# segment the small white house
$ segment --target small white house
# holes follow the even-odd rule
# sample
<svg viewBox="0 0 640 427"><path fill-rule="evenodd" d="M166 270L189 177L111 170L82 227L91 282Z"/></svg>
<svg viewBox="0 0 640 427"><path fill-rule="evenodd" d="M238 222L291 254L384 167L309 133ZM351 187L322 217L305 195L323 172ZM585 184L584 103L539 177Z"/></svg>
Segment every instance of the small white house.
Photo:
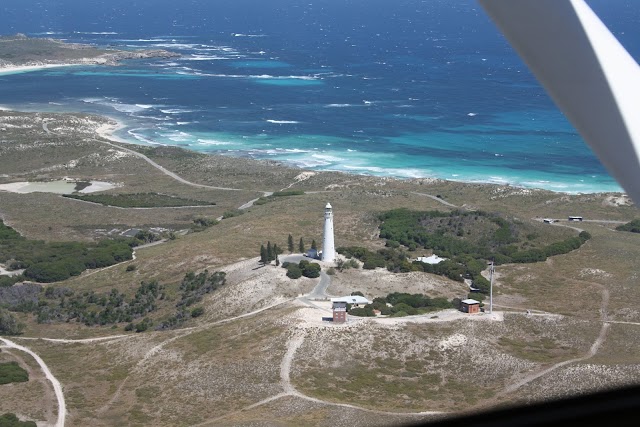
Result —
<svg viewBox="0 0 640 427"><path fill-rule="evenodd" d="M367 298L357 295L350 295L352 296L347 296L341 297L331 298L331 302L333 303L340 302L345 302L352 305L357 306L369 304L371 304L371 301L367 300Z"/></svg>
<svg viewBox="0 0 640 427"><path fill-rule="evenodd" d="M441 258L434 254L428 257L419 257L416 259L417 261L433 265L438 264L443 261L447 260L447 258Z"/></svg>

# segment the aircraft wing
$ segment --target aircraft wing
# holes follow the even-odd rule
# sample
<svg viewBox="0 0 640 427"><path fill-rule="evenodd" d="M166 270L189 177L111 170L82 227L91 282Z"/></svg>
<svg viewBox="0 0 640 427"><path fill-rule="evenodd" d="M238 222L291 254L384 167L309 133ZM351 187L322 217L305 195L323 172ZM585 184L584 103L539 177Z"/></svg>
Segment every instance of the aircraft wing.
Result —
<svg viewBox="0 0 640 427"><path fill-rule="evenodd" d="M640 205L640 67L584 0L479 0L480 3L568 119L595 153L602 163L639 207Z"/></svg>

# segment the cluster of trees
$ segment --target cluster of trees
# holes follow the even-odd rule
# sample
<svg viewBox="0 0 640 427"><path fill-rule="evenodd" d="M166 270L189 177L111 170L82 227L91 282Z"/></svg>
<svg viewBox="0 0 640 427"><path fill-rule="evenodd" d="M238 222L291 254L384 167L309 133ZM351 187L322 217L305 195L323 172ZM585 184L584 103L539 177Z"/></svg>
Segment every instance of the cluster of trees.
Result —
<svg viewBox="0 0 640 427"><path fill-rule="evenodd" d="M80 294L68 288L60 287L47 287L43 293L45 298L40 298L35 307L30 310L37 315L37 321L41 323L77 321L89 326L115 324L125 322L131 323L136 319L142 318L158 309L158 300L165 299L164 287L154 280L148 282L142 281L133 298L127 298L125 294L113 289L108 293L98 294L92 291L87 291Z"/></svg>
<svg viewBox="0 0 640 427"><path fill-rule="evenodd" d="M271 262L275 260L277 265L279 265L278 255L282 253L282 249L275 244L272 245L270 241L268 241L267 246L261 245L260 250L260 262L264 265Z"/></svg>
<svg viewBox="0 0 640 427"><path fill-rule="evenodd" d="M23 274L24 278L39 282L48 283L64 280L72 276L77 276L85 270L106 267L124 261L132 259L132 247L138 245L139 241L135 239L104 239L97 243L73 242L49 242L29 240L21 236L17 232L0 221L0 262L7 263L10 269L25 269ZM15 282L17 278L10 281Z"/></svg>
<svg viewBox="0 0 640 427"><path fill-rule="evenodd" d="M370 317L375 316L374 310L378 310L383 315L388 315L394 317L421 314L432 311L455 307L453 301L449 301L445 298L441 297L432 298L423 294L412 294L395 292L387 295L387 297L378 297L373 300L371 304L368 304L363 307L354 307L348 306L348 313L355 316L366 317ZM352 295L361 294L355 291Z"/></svg>
<svg viewBox="0 0 640 427"><path fill-rule="evenodd" d="M11 361L13 362L0 363L0 385L19 382L27 382L29 378L28 372L19 366L17 362Z"/></svg>
<svg viewBox="0 0 640 427"><path fill-rule="evenodd" d="M171 329L175 328L181 325L188 319L198 317L204 314L204 307L196 307L189 311L188 307L201 302L205 294L211 293L225 285L226 281L226 273L222 272L210 272L205 269L202 273L196 274L192 272L188 272L183 279L180 285L181 296L180 299L176 304L176 311L173 315L161 322L157 328L158 330Z"/></svg>
<svg viewBox="0 0 640 427"><path fill-rule="evenodd" d="M316 278L320 276L321 267L320 264L316 263L309 262L308 260L302 260L298 263L283 262L282 267L287 269L287 277L294 279L297 279L303 276L310 278Z"/></svg>
<svg viewBox="0 0 640 427"><path fill-rule="evenodd" d="M616 230L620 231L624 231L636 233L640 233L640 219L635 219L627 223L616 227Z"/></svg>
<svg viewBox="0 0 640 427"><path fill-rule="evenodd" d="M92 202L108 206L127 208L173 207L196 206L205 206L216 205L212 202L189 199L175 196L151 192L149 193L117 194L85 194L81 195L71 194L62 196L69 198Z"/></svg>
<svg viewBox="0 0 640 427"><path fill-rule="evenodd" d="M407 209L396 209L380 215L380 237L387 239L388 248L374 252L361 248L338 248L339 252L349 257L354 257L364 262L363 268L386 267L393 272L422 271L442 275L454 280L463 281L465 277L473 279L475 286L483 292L488 292L488 283L479 273L486 268L487 260L492 260L497 265L507 263L526 263L544 261L547 257L567 253L578 248L591 237L589 233L583 231L577 236L537 248L531 248L531 241L537 235L529 233L525 242L520 241L518 225L497 215L481 211L468 212L458 210L450 212L431 211L423 212L411 211ZM432 250L438 255L449 259L436 265L417 262L408 263L406 254L399 246L406 246L410 252L421 247ZM459 228L462 222L471 224L483 222L486 235L471 239ZM438 224L437 228L431 227L434 223Z"/></svg>
<svg viewBox="0 0 640 427"><path fill-rule="evenodd" d="M137 289L134 296L130 298L113 288L109 293L96 293L92 291L76 292L69 288L49 286L45 288L36 284L25 284L9 288L0 288L0 307L5 307L12 311L33 313L39 323L78 321L88 326L127 323L125 330L140 332L148 330L154 325L149 315L158 309L159 301L166 300L165 287L154 280L147 282L143 281ZM202 307L188 308L202 301L204 295L220 288L226 283L226 274L222 272L210 272L206 270L198 274L191 272L186 274L179 287L180 297L176 304L176 313L156 326L158 330L177 327L190 318L200 316L205 313ZM24 326L18 323L13 315L4 308L0 308L0 335L13 335L21 333Z"/></svg>
<svg viewBox="0 0 640 427"><path fill-rule="evenodd" d="M205 270L197 275L192 272L186 274L180 286L180 291L182 292L180 301L175 305L178 307L188 307L201 301L204 295L214 291L226 284L226 273L222 272L210 272Z"/></svg>

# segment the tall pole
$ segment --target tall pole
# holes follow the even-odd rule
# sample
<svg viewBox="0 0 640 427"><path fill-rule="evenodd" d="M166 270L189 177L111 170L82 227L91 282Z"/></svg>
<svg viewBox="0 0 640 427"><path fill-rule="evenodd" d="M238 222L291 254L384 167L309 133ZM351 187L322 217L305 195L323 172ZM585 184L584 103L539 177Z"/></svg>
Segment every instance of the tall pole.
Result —
<svg viewBox="0 0 640 427"><path fill-rule="evenodd" d="M490 271L490 314L494 313L493 312L493 295L492 291L493 285L494 262L494 261L491 262Z"/></svg>

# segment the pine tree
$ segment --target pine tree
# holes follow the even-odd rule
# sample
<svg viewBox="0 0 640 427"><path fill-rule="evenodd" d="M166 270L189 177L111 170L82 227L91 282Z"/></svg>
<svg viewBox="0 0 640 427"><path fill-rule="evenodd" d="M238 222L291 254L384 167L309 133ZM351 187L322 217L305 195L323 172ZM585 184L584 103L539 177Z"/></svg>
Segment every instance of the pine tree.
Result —
<svg viewBox="0 0 640 427"><path fill-rule="evenodd" d="M261 245L260 252L260 261L263 265L267 263L267 251L264 246L265 245Z"/></svg>
<svg viewBox="0 0 640 427"><path fill-rule="evenodd" d="M267 261L269 262L274 259L273 254L273 249L271 244L269 240L267 246Z"/></svg>
<svg viewBox="0 0 640 427"><path fill-rule="evenodd" d="M303 238L301 237L299 241L299 248L298 248L300 253L304 253L305 251L304 243L303 242Z"/></svg>
<svg viewBox="0 0 640 427"><path fill-rule="evenodd" d="M280 262L278 256L276 255L275 261L275 265L278 266L280 265Z"/></svg>
<svg viewBox="0 0 640 427"><path fill-rule="evenodd" d="M289 234L288 237L288 249L289 253L292 253L294 249L294 242L293 238L291 234Z"/></svg>
<svg viewBox="0 0 640 427"><path fill-rule="evenodd" d="M317 247L315 239L313 241L312 239L311 248L312 249L317 250Z"/></svg>

